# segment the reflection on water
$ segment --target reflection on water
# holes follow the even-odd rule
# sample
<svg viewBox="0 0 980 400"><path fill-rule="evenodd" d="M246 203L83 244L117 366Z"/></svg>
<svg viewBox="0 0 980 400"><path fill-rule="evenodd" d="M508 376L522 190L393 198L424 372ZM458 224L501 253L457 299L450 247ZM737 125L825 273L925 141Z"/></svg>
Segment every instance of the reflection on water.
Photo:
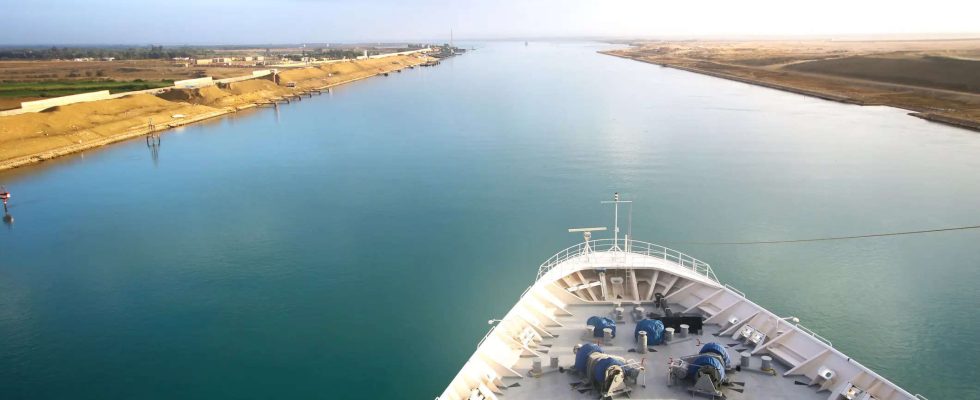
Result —
<svg viewBox="0 0 980 400"><path fill-rule="evenodd" d="M147 146L150 150L151 156L154 166L159 166L159 153L161 145L161 137L159 133L151 133L146 135L145 141Z"/></svg>

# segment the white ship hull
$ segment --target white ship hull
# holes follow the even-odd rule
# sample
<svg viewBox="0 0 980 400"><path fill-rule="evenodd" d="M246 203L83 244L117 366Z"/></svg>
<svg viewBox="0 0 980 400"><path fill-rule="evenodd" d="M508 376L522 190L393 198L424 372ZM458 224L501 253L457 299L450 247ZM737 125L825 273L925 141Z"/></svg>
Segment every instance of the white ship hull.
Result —
<svg viewBox="0 0 980 400"><path fill-rule="evenodd" d="M610 239L585 242L562 251L541 265L537 280L485 338L439 398L444 399L495 399L596 398L605 393L571 368L575 363L574 345L597 342L611 356L622 357L642 371L636 381L621 393L633 399L689 398L697 391L690 382L668 382L668 363L699 351L701 343L716 342L726 346L739 370L728 372L733 383L717 392L727 399L870 399L889 400L925 398L906 391L834 348L828 341L789 318L781 318L746 298L740 291L718 282L709 265L674 250L643 242ZM635 323L649 313L665 309L655 305L658 292L671 312L703 317L703 330L683 337L676 331L673 339L640 353L633 336ZM585 324L590 315L615 318L619 334L614 338L595 337ZM763 356L772 360L772 369L762 370ZM741 367L742 355L747 355L748 363Z"/></svg>

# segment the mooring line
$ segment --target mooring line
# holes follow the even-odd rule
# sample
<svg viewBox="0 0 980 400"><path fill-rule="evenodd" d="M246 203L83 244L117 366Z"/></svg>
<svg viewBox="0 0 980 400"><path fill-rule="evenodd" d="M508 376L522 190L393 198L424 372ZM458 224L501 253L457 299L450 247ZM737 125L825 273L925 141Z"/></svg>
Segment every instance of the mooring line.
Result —
<svg viewBox="0 0 980 400"><path fill-rule="evenodd" d="M805 242L829 241L866 238L906 235L962 230L980 229L980 225L944 228L910 231L871 234L848 236L800 239L776 240L752 241L722 242L665 242L673 244L710 245L743 245L766 244L798 243Z"/></svg>

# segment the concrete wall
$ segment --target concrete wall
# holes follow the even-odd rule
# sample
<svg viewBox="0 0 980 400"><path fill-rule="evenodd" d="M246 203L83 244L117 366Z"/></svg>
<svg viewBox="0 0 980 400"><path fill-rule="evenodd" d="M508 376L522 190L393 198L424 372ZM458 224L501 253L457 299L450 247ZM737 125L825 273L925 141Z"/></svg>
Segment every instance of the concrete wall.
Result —
<svg viewBox="0 0 980 400"><path fill-rule="evenodd" d="M22 112L37 112L51 107L71 104L76 103L103 100L110 98L110 93L107 89L103 91L84 93L36 101L22 102L21 107Z"/></svg>
<svg viewBox="0 0 980 400"><path fill-rule="evenodd" d="M257 70L248 75L218 80L214 80L210 77L192 79L173 82L175 86L111 94L107 90L73 95L21 103L21 108L12 110L0 111L0 117L16 115L32 112L37 112L51 107L83 102L113 99L136 94L158 94L174 88L196 88L214 85L218 83L227 83L238 82L263 77L273 74L275 70Z"/></svg>
<svg viewBox="0 0 980 400"><path fill-rule="evenodd" d="M367 58L375 59L403 55L409 55L419 53L424 53L432 50L428 48L424 48L426 49L422 49L402 52L381 54L370 56Z"/></svg>
<svg viewBox="0 0 980 400"><path fill-rule="evenodd" d="M267 76L272 74L272 70L259 70L257 71L253 71L251 75L247 75L236 77L222 79L213 81L216 83L219 84L225 84L253 79L262 77Z"/></svg>
<svg viewBox="0 0 980 400"><path fill-rule="evenodd" d="M21 108L10 110L0 111L0 117L5 116L17 115L32 112L38 112L51 107L66 105L77 103L113 99L136 94L157 94L173 88L171 87L164 87L151 89L110 94L108 90L59 97L50 99L40 100L21 103Z"/></svg>
<svg viewBox="0 0 980 400"><path fill-rule="evenodd" d="M150 94L155 95L169 90L174 88L172 85L167 87L149 89L137 91L122 92L120 93L112 94L108 97L111 99L115 99L127 96L139 94Z"/></svg>
<svg viewBox="0 0 980 400"><path fill-rule="evenodd" d="M1 111L0 112L0 117L8 116L17 115L25 113L25 112L22 108L18 108L16 109Z"/></svg>
<svg viewBox="0 0 980 400"><path fill-rule="evenodd" d="M203 77L205 78L200 78L184 80L174 82L174 86L177 88L198 88L202 87L211 86L215 84L212 77Z"/></svg>

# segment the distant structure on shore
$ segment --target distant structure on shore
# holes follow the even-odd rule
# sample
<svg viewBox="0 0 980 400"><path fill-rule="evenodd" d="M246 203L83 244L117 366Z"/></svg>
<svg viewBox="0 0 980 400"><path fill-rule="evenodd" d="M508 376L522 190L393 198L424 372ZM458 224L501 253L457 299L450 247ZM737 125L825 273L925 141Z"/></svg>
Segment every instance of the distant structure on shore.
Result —
<svg viewBox="0 0 980 400"><path fill-rule="evenodd" d="M2 201L4 210L3 214L3 222L9 226L13 224L13 217L9 213L7 206L8 201L11 196L9 192L2 186L0 186L0 201Z"/></svg>

